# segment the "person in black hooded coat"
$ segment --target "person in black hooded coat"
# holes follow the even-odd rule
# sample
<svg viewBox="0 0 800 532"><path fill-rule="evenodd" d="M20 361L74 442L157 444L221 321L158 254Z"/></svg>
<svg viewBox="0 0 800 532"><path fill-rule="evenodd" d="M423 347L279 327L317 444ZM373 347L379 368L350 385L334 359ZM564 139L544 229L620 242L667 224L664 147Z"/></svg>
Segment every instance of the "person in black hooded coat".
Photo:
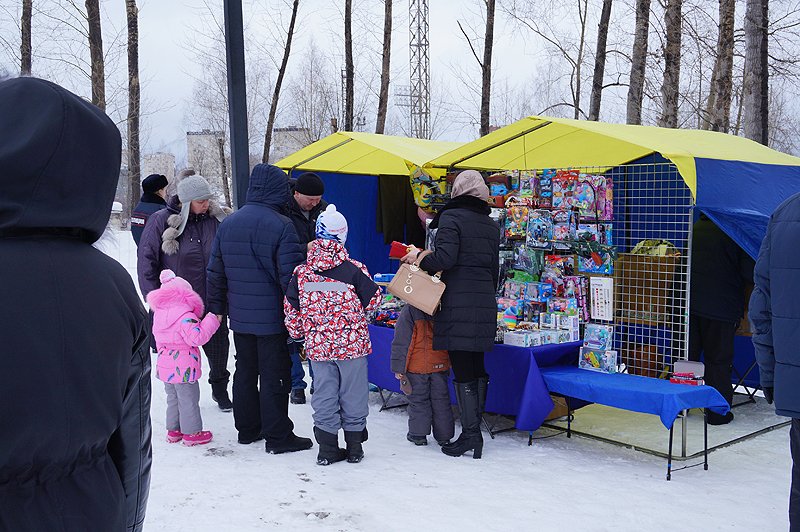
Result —
<svg viewBox="0 0 800 532"><path fill-rule="evenodd" d="M0 275L3 285L0 295L0 389L5 400L0 401L0 530L27 531L139 531L144 521L151 467L150 373L146 314L129 274L119 263L92 247L108 222L118 179L121 155L121 138L116 126L101 110L55 84L34 77L0 81Z"/></svg>
<svg viewBox="0 0 800 532"><path fill-rule="evenodd" d="M422 258L419 266L429 273L443 272L441 279L446 285L439 310L434 316L433 349L448 351L455 379L455 388L461 411L462 433L456 441L441 448L444 453L453 456L459 456L472 449L474 458L481 458L483 441L480 431L480 423L489 380L484 367L484 353L493 349L497 320L496 288L498 284L499 262L500 228L489 216L491 210L487 203L489 191L480 173L472 169L459 173L453 184L452 198L437 215L429 227L436 230L433 252ZM414 248L402 260L407 263L416 261L421 250Z"/></svg>

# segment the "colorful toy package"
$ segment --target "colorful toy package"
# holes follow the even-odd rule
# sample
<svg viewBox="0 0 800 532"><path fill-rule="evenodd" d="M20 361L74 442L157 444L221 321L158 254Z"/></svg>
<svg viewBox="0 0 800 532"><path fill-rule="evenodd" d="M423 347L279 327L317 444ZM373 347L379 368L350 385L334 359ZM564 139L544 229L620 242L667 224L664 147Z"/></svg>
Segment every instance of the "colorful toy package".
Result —
<svg viewBox="0 0 800 532"><path fill-rule="evenodd" d="M545 269L557 269L561 276L567 276L574 275L575 271L575 261L573 255L545 255Z"/></svg>
<svg viewBox="0 0 800 532"><path fill-rule="evenodd" d="M552 182L553 179L556 175L556 170L552 169L543 169L539 184L540 188L539 202L539 206L542 207L548 208L552 206L553 193Z"/></svg>
<svg viewBox="0 0 800 532"><path fill-rule="evenodd" d="M585 369L607 373L617 373L617 352L612 350L605 351L582 347L580 350L578 367Z"/></svg>
<svg viewBox="0 0 800 532"><path fill-rule="evenodd" d="M584 335L583 346L590 349L605 351L613 348L613 325L606 325L590 323L585 326Z"/></svg>
<svg viewBox="0 0 800 532"><path fill-rule="evenodd" d="M506 238L510 240L523 239L527 238L527 231L530 207L524 205L516 204L514 205L507 205L506 222Z"/></svg>
<svg viewBox="0 0 800 532"><path fill-rule="evenodd" d="M609 220L613 220L613 195L611 183L611 178L600 175L584 175L580 176L574 187L572 199L572 207L578 209L581 217L589 219Z"/></svg>
<svg viewBox="0 0 800 532"><path fill-rule="evenodd" d="M613 245L613 224L606 222L600 222L598 223L582 223L578 225L577 234L577 238L585 240L585 235L589 235L590 239L604 245Z"/></svg>
<svg viewBox="0 0 800 532"><path fill-rule="evenodd" d="M552 297L547 302L548 313L561 313L573 316L577 316L578 314L577 300L573 298Z"/></svg>
<svg viewBox="0 0 800 532"><path fill-rule="evenodd" d="M537 282L526 283L525 296L526 301L545 303L553 294L551 285L547 283Z"/></svg>
<svg viewBox="0 0 800 532"><path fill-rule="evenodd" d="M553 228L553 249L569 250L569 245L562 242L574 240L576 237L576 222L574 212L566 210L557 210L552 212Z"/></svg>
<svg viewBox="0 0 800 532"><path fill-rule="evenodd" d="M609 253L601 252L598 254L599 256L602 263L598 265L592 257L578 257L578 270L582 273L589 273L611 275L613 272L613 259Z"/></svg>
<svg viewBox="0 0 800 532"><path fill-rule="evenodd" d="M526 283L523 283L512 280L506 280L505 282L503 294L505 298L513 299L517 300L525 298L525 293Z"/></svg>
<svg viewBox="0 0 800 532"><path fill-rule="evenodd" d="M530 210L528 222L528 231L526 244L529 248L549 250L552 246L553 232L553 223L551 214L549 210L540 209Z"/></svg>
<svg viewBox="0 0 800 532"><path fill-rule="evenodd" d="M519 175L519 193L521 198L539 198L539 181L535 170L522 170Z"/></svg>
<svg viewBox="0 0 800 532"><path fill-rule="evenodd" d="M583 276L564 276L564 297L571 297L577 300L581 321L588 322L589 318L588 295L588 278Z"/></svg>
<svg viewBox="0 0 800 532"><path fill-rule="evenodd" d="M546 303L542 302L531 301L525 300L523 306L523 321L533 321L537 323L539 322L539 317L542 312L546 312Z"/></svg>
<svg viewBox="0 0 800 532"><path fill-rule="evenodd" d="M558 170L552 180L552 207L555 209L563 209L567 210L572 209L574 200L574 193L580 175L578 171L574 170Z"/></svg>
<svg viewBox="0 0 800 532"><path fill-rule="evenodd" d="M557 317L555 314L547 312L542 312L539 316L539 320L540 329L555 329L557 325Z"/></svg>
<svg viewBox="0 0 800 532"><path fill-rule="evenodd" d="M503 324L509 329L515 329L518 319L522 317L523 307L523 301L509 298L500 298L497 300L498 310L498 317L503 320Z"/></svg>

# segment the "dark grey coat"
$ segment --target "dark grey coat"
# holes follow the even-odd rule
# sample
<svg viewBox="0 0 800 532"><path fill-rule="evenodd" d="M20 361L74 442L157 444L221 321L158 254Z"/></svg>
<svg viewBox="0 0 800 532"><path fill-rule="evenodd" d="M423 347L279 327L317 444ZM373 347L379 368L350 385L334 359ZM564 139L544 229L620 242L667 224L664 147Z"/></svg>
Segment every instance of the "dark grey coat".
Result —
<svg viewBox="0 0 800 532"><path fill-rule="evenodd" d="M486 352L493 348L497 322L496 286L498 282L500 233L499 226L487 215L490 211L486 203L474 198L461 196L452 201L438 216L438 229L435 239L435 251L422 259L421 268L431 273L443 270L442 279L447 286L441 301L441 310L434 315L434 339L433 346L436 350Z"/></svg>

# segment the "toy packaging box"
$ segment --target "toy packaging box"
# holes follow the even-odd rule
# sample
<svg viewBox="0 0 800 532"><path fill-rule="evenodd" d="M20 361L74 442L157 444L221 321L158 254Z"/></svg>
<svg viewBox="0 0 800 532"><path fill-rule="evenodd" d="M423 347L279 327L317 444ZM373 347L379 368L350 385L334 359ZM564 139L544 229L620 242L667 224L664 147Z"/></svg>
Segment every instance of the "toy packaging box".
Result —
<svg viewBox="0 0 800 532"><path fill-rule="evenodd" d="M525 298L527 301L544 303L553 296L552 285L540 282L533 282L529 283L526 283Z"/></svg>
<svg viewBox="0 0 800 532"><path fill-rule="evenodd" d="M502 320L504 325L509 329L515 329L518 319L522 317L523 305L523 301L521 300L508 298L497 298L498 312L498 317Z"/></svg>
<svg viewBox="0 0 800 532"><path fill-rule="evenodd" d="M544 169L539 182L540 190L539 206L542 207L548 208L552 206L553 192L552 185L552 181L556 174L556 169Z"/></svg>
<svg viewBox="0 0 800 532"><path fill-rule="evenodd" d="M507 298L517 300L524 299L526 290L526 285L527 283L523 283L511 280L506 280L504 286L504 297Z"/></svg>
<svg viewBox="0 0 800 532"><path fill-rule="evenodd" d="M552 180L552 207L555 209L572 209L574 200L574 193L580 174L577 170L558 170Z"/></svg>
<svg viewBox="0 0 800 532"><path fill-rule="evenodd" d="M587 240L586 236L588 233L589 237L588 240L592 240L604 245L613 245L613 223L607 222L601 222L597 223L579 223L576 235L578 239Z"/></svg>
<svg viewBox="0 0 800 532"><path fill-rule="evenodd" d="M578 316L574 315L565 315L559 314L556 321L558 329L567 330L578 330L580 326L580 320Z"/></svg>
<svg viewBox="0 0 800 532"><path fill-rule="evenodd" d="M556 315L549 312L545 313L544 312L539 314L540 322L539 320L540 329L555 329L557 325L557 319Z"/></svg>
<svg viewBox="0 0 800 532"><path fill-rule="evenodd" d="M533 347L541 345L541 337L538 331L510 331L505 333L503 343L507 345L511 345L521 347Z"/></svg>
<svg viewBox="0 0 800 532"><path fill-rule="evenodd" d="M598 274L611 275L613 272L613 259L609 253L599 252L599 255L601 263L599 264L591 257L578 257L578 271L582 273Z"/></svg>
<svg viewBox="0 0 800 532"><path fill-rule="evenodd" d="M526 239L527 235L529 214L529 206L517 204L518 205L508 206L505 224L506 230L506 238L510 240Z"/></svg>
<svg viewBox="0 0 800 532"><path fill-rule="evenodd" d="M529 248L549 250L552 246L553 234L553 224L551 212L543 209L535 209L530 211L528 221L527 229L528 231L526 244Z"/></svg>
<svg viewBox="0 0 800 532"><path fill-rule="evenodd" d="M612 349L613 345L613 325L608 325L596 324L590 323L585 326L583 346L590 349L599 350L603 351Z"/></svg>
<svg viewBox="0 0 800 532"><path fill-rule="evenodd" d="M561 298L553 297L548 300L548 312L553 313L561 313L573 316L577 316L578 314L577 300L574 298Z"/></svg>
<svg viewBox="0 0 800 532"><path fill-rule="evenodd" d="M553 228L553 245L554 249L558 249L565 250L570 248L566 242L576 239L576 229L575 216L572 211L564 210L557 210L552 212Z"/></svg>
<svg viewBox="0 0 800 532"><path fill-rule="evenodd" d="M519 172L519 194L521 198L525 198L538 199L540 190L538 177L535 170L524 170Z"/></svg>
<svg viewBox="0 0 800 532"><path fill-rule="evenodd" d="M584 369L606 373L617 373L617 352L612 350L605 351L582 347L580 350L578 367Z"/></svg>
<svg viewBox="0 0 800 532"><path fill-rule="evenodd" d="M541 341L541 345L555 344L559 343L559 331L555 330L541 330L540 333Z"/></svg>

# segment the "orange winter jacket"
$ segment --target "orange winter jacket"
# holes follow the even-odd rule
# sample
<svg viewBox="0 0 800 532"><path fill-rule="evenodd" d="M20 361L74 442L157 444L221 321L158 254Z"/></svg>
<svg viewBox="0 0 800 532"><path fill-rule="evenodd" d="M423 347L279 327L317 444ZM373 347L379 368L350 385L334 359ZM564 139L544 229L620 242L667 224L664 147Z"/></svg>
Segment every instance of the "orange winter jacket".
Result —
<svg viewBox="0 0 800 532"><path fill-rule="evenodd" d="M394 373L411 373L426 374L451 370L449 356L447 351L433 349L433 324L431 316L410 305L406 305L401 312L395 326L395 332L391 350L391 368Z"/></svg>

